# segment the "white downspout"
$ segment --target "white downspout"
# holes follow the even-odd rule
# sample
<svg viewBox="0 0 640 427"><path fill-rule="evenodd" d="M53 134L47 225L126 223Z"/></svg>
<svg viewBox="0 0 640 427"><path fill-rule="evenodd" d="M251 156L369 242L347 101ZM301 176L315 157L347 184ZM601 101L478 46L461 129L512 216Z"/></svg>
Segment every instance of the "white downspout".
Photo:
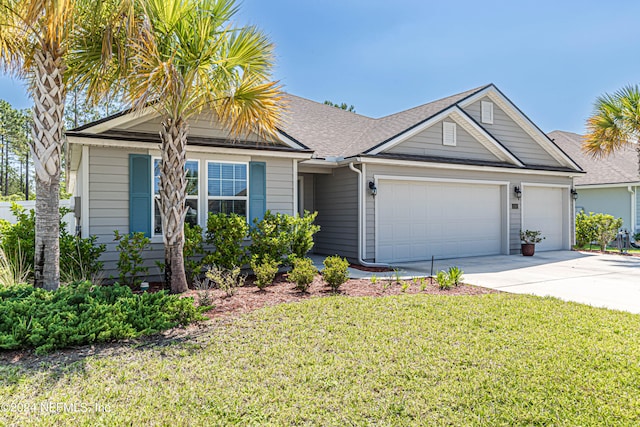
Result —
<svg viewBox="0 0 640 427"><path fill-rule="evenodd" d="M637 228L637 221L636 214L637 216L636 207L637 200L636 199L637 195L635 190L632 186L628 186L628 192L631 193L631 219L632 227L630 227L629 231L632 235L636 232Z"/></svg>
<svg viewBox="0 0 640 427"><path fill-rule="evenodd" d="M89 199L89 181L90 177L89 170L89 164L90 150L88 145L82 145L82 161L80 169L82 183L81 190L81 208L80 213L81 237L85 238L89 237L90 233Z"/></svg>
<svg viewBox="0 0 640 427"><path fill-rule="evenodd" d="M355 167L353 162L349 163L350 169L358 174L358 261L362 266L369 267L388 267L388 264L378 263L373 263L367 262L362 259L363 247L363 230L366 224L363 218L363 206L364 202L363 197L363 175L361 171Z"/></svg>

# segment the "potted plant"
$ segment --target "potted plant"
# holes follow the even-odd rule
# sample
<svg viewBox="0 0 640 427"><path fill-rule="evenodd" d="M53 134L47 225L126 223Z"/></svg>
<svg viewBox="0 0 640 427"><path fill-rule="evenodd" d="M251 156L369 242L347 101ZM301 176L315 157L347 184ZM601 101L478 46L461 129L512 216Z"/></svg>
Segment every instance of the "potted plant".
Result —
<svg viewBox="0 0 640 427"><path fill-rule="evenodd" d="M525 231L520 231L521 246L522 256L533 256L535 252L535 244L540 242L546 238L541 236L541 231L523 230Z"/></svg>

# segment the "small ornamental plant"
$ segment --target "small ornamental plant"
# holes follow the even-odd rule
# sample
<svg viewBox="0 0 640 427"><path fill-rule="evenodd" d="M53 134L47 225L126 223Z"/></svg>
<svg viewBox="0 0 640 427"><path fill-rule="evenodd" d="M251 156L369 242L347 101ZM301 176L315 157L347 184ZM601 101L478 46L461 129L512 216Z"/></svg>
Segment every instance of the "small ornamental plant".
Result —
<svg viewBox="0 0 640 427"><path fill-rule="evenodd" d="M205 276L208 279L218 288L225 292L228 298L229 297L233 296L238 288L243 286L246 278L243 274L242 276L240 267L236 267L232 269L227 269L223 267L218 267L214 265L207 269Z"/></svg>
<svg viewBox="0 0 640 427"><path fill-rule="evenodd" d="M458 287L463 279L463 272L459 267L455 266L453 266L448 269L447 273L450 279L454 286Z"/></svg>
<svg viewBox="0 0 640 427"><path fill-rule="evenodd" d="M256 277L255 284L260 290L264 290L268 286L272 284L278 271L280 262L272 258L267 254L261 260L256 254L252 257L250 265Z"/></svg>
<svg viewBox="0 0 640 427"><path fill-rule="evenodd" d="M447 290L451 289L454 284L454 283L448 273L444 271L439 271L436 276L435 279L438 284L439 289L442 290Z"/></svg>
<svg viewBox="0 0 640 427"><path fill-rule="evenodd" d="M318 271L310 258L297 258L293 258L293 269L288 274L288 279L296 284L297 289L302 292L306 292L308 289Z"/></svg>
<svg viewBox="0 0 640 427"><path fill-rule="evenodd" d="M349 279L349 275L348 268L349 264L347 260L336 255L328 257L323 261L324 267L322 274L324 280L331 288L333 292L337 292L340 286Z"/></svg>
<svg viewBox="0 0 640 427"><path fill-rule="evenodd" d="M534 244L539 243L546 238L541 236L541 231L526 230L522 231L521 229L520 234L520 238L522 243L525 244Z"/></svg>

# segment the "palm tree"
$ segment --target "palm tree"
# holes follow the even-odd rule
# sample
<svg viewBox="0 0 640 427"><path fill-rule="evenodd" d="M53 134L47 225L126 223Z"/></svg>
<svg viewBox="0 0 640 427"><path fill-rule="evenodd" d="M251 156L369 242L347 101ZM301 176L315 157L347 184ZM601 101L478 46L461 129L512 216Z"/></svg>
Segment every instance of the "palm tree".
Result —
<svg viewBox="0 0 640 427"><path fill-rule="evenodd" d="M136 112L152 106L163 119L160 131L162 153L159 190L165 255L165 279L174 294L188 290L184 266L183 256L186 188L186 149L189 130L189 119L207 109L228 128L233 139L253 131L267 138L274 136L281 111L281 94L279 86L269 78L272 64L272 45L264 35L254 27L234 28L229 23L237 10L233 0L147 0L141 3L141 13L137 15L135 26L137 32L126 42L126 51L121 58L114 56L120 71L119 78L123 81L125 96ZM106 77L92 72L90 68L82 66L80 58L77 67L94 96L107 88L98 86L116 75L112 73ZM98 42L86 45L80 57L95 58L104 45Z"/></svg>
<svg viewBox="0 0 640 427"><path fill-rule="evenodd" d="M66 56L74 39L75 32L98 10L122 9L130 3L126 0L0 0L0 66L5 70L28 80L30 94L34 102L33 117L33 157L36 175L36 190L35 285L50 290L56 289L59 285L59 197L61 152L63 140L64 110L68 79ZM103 39L108 40L110 35L104 34ZM121 15L111 14L119 19ZM98 13L99 18L105 17ZM100 63L101 57L96 60Z"/></svg>
<svg viewBox="0 0 640 427"><path fill-rule="evenodd" d="M35 285L54 290L59 286L59 195L61 146L63 138L63 114L66 89L64 74L65 68L64 56L67 46L67 40L73 24L74 0L49 1L35 0L0 0L0 58L3 68L29 80L29 90L34 102L33 119L33 156L36 174L36 194Z"/></svg>
<svg viewBox="0 0 640 427"><path fill-rule="evenodd" d="M583 143L583 151L596 157L608 155L624 147L635 147L638 155L639 174L640 172L640 88L636 85L629 85L612 94L605 94L597 98L594 107L594 112L587 122L587 128L588 132Z"/></svg>

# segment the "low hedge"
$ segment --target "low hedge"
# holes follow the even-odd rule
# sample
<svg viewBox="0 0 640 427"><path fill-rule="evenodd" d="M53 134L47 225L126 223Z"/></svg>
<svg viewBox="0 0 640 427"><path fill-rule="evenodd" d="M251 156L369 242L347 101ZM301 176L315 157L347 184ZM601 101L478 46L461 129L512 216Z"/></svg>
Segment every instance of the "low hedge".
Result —
<svg viewBox="0 0 640 427"><path fill-rule="evenodd" d="M180 298L165 292L134 294L129 287L116 284L112 286L97 286L89 282L80 282L63 286L55 291L47 291L28 285L16 285L0 289L0 349L34 348L39 355L64 347L129 338L133 338L154 333L181 325L185 325L204 318L200 312L206 308L196 308L192 298Z"/></svg>

